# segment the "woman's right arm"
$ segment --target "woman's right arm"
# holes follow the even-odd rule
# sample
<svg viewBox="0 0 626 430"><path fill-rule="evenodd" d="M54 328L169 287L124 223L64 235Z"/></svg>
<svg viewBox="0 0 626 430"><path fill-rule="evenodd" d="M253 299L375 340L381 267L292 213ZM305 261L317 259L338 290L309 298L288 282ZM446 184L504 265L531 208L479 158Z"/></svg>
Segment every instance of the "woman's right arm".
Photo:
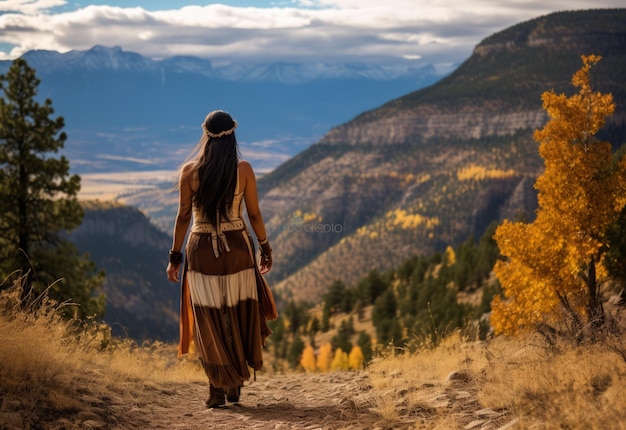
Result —
<svg viewBox="0 0 626 430"><path fill-rule="evenodd" d="M193 163L188 163L182 167L179 183L179 200L178 209L173 232L173 239L171 251L178 253L180 252L192 217L192 197L193 193L191 183L193 168ZM181 263L173 263L169 262L167 270L168 279L173 282L179 282L179 271Z"/></svg>

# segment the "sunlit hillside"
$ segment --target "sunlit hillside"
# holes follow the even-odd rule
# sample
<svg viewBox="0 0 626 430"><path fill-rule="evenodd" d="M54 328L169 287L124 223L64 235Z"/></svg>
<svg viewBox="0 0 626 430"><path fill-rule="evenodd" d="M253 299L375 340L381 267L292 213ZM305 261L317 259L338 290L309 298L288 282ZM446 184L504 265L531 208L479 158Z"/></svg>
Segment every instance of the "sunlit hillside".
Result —
<svg viewBox="0 0 626 430"><path fill-rule="evenodd" d="M546 91L571 94L577 91L571 83L572 74L581 66L581 55L598 54L603 60L594 68L591 79L594 91L612 94L617 107L598 137L620 147L624 142L626 48L624 38L626 9L557 12L521 23L493 34L477 45L472 55L451 74L433 85L388 102L330 130L319 142L282 164L259 181L259 194L276 254L271 279L280 291L297 299L316 301L336 279L353 285L371 269L387 270L413 255L422 256L441 251L448 245L456 246L470 237L480 237L491 222L521 218L531 219L538 204L533 184L543 167L532 132L544 126L549 116L542 108L541 94Z"/></svg>

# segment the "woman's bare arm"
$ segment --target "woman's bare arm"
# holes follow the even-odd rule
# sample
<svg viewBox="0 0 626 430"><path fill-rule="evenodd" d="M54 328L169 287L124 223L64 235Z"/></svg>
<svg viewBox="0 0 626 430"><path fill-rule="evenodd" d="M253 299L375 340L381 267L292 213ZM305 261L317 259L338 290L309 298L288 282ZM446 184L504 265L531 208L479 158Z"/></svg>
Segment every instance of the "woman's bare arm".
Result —
<svg viewBox="0 0 626 430"><path fill-rule="evenodd" d="M240 174L244 182L244 198L249 220L262 250L261 257L261 265L260 269L261 273L266 273L272 268L272 251L268 241L264 221L259 206L255 175L253 170L249 163L245 161L241 161L239 165L240 167Z"/></svg>
<svg viewBox="0 0 626 430"><path fill-rule="evenodd" d="M179 183L179 200L178 209L173 232L173 241L171 251L180 252L192 217L192 181L193 163L188 163L182 167ZM179 274L180 264L175 264L169 263L167 269L168 279L173 282L179 282Z"/></svg>

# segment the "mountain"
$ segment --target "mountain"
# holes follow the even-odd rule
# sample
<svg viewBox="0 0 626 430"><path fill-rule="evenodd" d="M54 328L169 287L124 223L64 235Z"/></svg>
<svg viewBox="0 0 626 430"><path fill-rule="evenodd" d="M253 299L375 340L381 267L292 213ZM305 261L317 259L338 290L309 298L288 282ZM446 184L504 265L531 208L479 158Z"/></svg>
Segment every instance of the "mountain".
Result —
<svg viewBox="0 0 626 430"><path fill-rule="evenodd" d="M555 13L524 22L490 36L477 45L472 55L451 74L435 84L390 101L332 129L318 142L278 167L259 181L261 202L275 254L275 266L269 279L282 294L302 300L317 301L333 281L339 279L351 286L373 269L386 270L414 255L426 255L460 243L470 237L478 238L491 222L523 217L532 221L537 204L533 183L544 167L531 133L548 120L541 103L542 91L574 93L570 78L582 65L581 54L599 54L604 59L592 69L592 82L596 91L613 93L617 109L600 136L617 147L623 144L626 131L626 8Z"/></svg>
<svg viewBox="0 0 626 430"><path fill-rule="evenodd" d="M200 136L200 124L208 112L215 109L226 109L239 121L238 133L241 149L260 171L270 170L316 141L330 128L352 118L364 110L372 108L391 99L431 84L443 76L430 65L417 67L410 61L395 67L383 67L378 65L273 63L265 64L233 63L217 67L205 59L181 56L156 60L116 47L95 46L88 50L62 53L40 50L27 52L22 56L36 71L40 80L39 97L52 99L56 115L64 116L68 138L64 152L76 173L174 170L191 150ZM0 73L4 73L10 65L10 61L0 61Z"/></svg>
<svg viewBox="0 0 626 430"><path fill-rule="evenodd" d="M113 335L129 337L141 343L145 340L178 341L179 286L168 281L165 274L168 253L171 243L171 237L156 228L144 214L137 209L112 202L83 202L85 214L82 224L70 234L70 238L82 253L88 253L99 269L104 269L106 276L102 291L106 296L107 303L106 312L103 319L111 326Z"/></svg>

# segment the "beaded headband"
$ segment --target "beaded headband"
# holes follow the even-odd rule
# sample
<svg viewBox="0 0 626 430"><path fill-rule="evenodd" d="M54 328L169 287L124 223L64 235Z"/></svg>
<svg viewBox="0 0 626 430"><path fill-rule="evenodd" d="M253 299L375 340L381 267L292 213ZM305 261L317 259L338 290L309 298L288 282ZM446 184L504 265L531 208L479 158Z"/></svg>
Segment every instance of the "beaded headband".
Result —
<svg viewBox="0 0 626 430"><path fill-rule="evenodd" d="M207 135L208 136L212 138L219 138L233 133L237 127L237 121L233 120L234 124L232 128L218 133L212 133L207 127L205 123L202 123L202 128Z"/></svg>

